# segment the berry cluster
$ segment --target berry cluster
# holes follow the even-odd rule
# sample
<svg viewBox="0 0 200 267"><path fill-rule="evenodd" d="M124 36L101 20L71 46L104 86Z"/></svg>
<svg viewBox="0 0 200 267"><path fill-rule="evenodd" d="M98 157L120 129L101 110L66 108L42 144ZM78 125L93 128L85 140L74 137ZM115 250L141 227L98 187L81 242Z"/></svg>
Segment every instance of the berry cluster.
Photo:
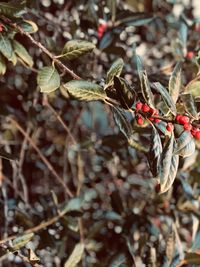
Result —
<svg viewBox="0 0 200 267"><path fill-rule="evenodd" d="M190 131L193 136L197 139L200 140L200 129L198 129L198 128L191 125L189 117L186 117L188 116L178 114L176 117L176 121L180 124L183 125L184 130L189 131Z"/></svg>
<svg viewBox="0 0 200 267"><path fill-rule="evenodd" d="M98 32L98 38L101 39L108 26L107 23L102 23L104 24L100 24L98 27L97 34Z"/></svg>
<svg viewBox="0 0 200 267"><path fill-rule="evenodd" d="M138 125L143 125L144 123L144 121L141 115L137 113L140 111L144 113L145 113L145 115L149 120L153 122L158 123L160 122L160 119L152 117L155 116L157 116L159 113L159 111L155 109L153 109L146 104L141 103L143 102L138 102L136 105L136 116Z"/></svg>
<svg viewBox="0 0 200 267"><path fill-rule="evenodd" d="M139 102L137 102L136 105L136 116L137 124L141 126L142 125L144 124L144 117L148 118L151 121L155 123L159 123L161 121L159 118L155 118L159 115L159 111L150 107L145 103ZM184 130L186 131L190 131L193 136L197 139L200 140L200 129L196 127L192 126L191 122L190 124L190 119L189 117L184 115L178 114L175 119L175 120L178 124L183 125ZM166 130L169 132L172 132L174 128L174 126L172 122L168 122L166 126Z"/></svg>

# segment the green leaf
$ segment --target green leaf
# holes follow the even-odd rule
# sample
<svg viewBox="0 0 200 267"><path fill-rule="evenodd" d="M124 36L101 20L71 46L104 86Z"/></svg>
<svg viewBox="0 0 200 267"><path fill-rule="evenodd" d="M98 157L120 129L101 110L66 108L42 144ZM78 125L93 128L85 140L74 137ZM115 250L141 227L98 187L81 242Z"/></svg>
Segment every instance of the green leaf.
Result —
<svg viewBox="0 0 200 267"><path fill-rule="evenodd" d="M192 135L187 131L183 131L180 135L176 141L176 146L173 153L182 156L184 159L184 157L188 157L194 153L195 151L195 144Z"/></svg>
<svg viewBox="0 0 200 267"><path fill-rule="evenodd" d="M65 262L64 267L76 267L77 265L80 261L84 252L84 245L80 243L76 245L72 253L67 261Z"/></svg>
<svg viewBox="0 0 200 267"><path fill-rule="evenodd" d="M164 184L161 184L160 191L160 193L163 193L169 190L171 187L176 177L178 169L179 161L179 156L177 155L173 155L171 160L170 169L168 177L165 182Z"/></svg>
<svg viewBox="0 0 200 267"><path fill-rule="evenodd" d="M169 184L171 184L171 180L174 180L176 174L175 171L176 168L175 168L177 164L172 168L173 155L174 139L174 135L172 134L164 147L162 154L160 159L159 170L158 178L160 182L160 193L162 193L166 192L169 188Z"/></svg>
<svg viewBox="0 0 200 267"><path fill-rule="evenodd" d="M181 99L185 107L187 112L195 119L198 120L199 117L198 114L196 106L193 95L190 93L185 93L187 94L182 94L181 97Z"/></svg>
<svg viewBox="0 0 200 267"><path fill-rule="evenodd" d="M142 95L143 95L145 101L151 108L155 109L154 99L153 94L150 87L149 81L145 70L144 72L140 72L139 75L141 86Z"/></svg>
<svg viewBox="0 0 200 267"><path fill-rule="evenodd" d="M4 15L8 17L19 17L25 13L26 13L25 6L25 1L13 1L9 3L3 2L0 3L0 14Z"/></svg>
<svg viewBox="0 0 200 267"><path fill-rule="evenodd" d="M4 75L6 71L6 64L3 56L0 54L0 75Z"/></svg>
<svg viewBox="0 0 200 267"><path fill-rule="evenodd" d="M187 91L189 92L194 96L200 96L200 81L196 81L192 83L188 86L187 87Z"/></svg>
<svg viewBox="0 0 200 267"><path fill-rule="evenodd" d="M162 153L162 145L160 136L158 132L152 124L152 131L150 143L150 148L148 154L148 159L151 171L154 176L156 176L158 175L158 171L160 162L160 157Z"/></svg>
<svg viewBox="0 0 200 267"><path fill-rule="evenodd" d="M25 234L18 237L13 240L12 239L12 244L11 251L15 251L18 250L23 247L32 239L34 235L33 233L28 233L30 234Z"/></svg>
<svg viewBox="0 0 200 267"><path fill-rule="evenodd" d="M95 47L96 46L92 43L87 41L79 40L69 40L65 45L62 52L62 55L57 57L63 57L68 60L71 60L79 57L87 53L92 51Z"/></svg>
<svg viewBox="0 0 200 267"><path fill-rule="evenodd" d="M104 35L103 36L103 37L100 42L99 47L100 50L103 50L110 46L111 46L111 43L112 45L114 39L114 35L113 31L106 31Z"/></svg>
<svg viewBox="0 0 200 267"><path fill-rule="evenodd" d="M124 64L123 60L124 59L120 58L116 60L112 65L109 70L107 74L106 83L106 88L113 84L114 79L115 75L117 77L119 77L122 71Z"/></svg>
<svg viewBox="0 0 200 267"><path fill-rule="evenodd" d="M170 78L169 83L169 93L171 96L175 104L177 102L181 88L181 64L182 63L178 62L175 67Z"/></svg>
<svg viewBox="0 0 200 267"><path fill-rule="evenodd" d="M128 16L124 17L126 18L121 19L118 21L118 25L133 26L141 26L151 22L154 18L153 16L146 13L142 13L143 12L139 13L134 14L136 15Z"/></svg>
<svg viewBox="0 0 200 267"><path fill-rule="evenodd" d="M172 98L168 92L159 82L157 82L153 83L153 84L155 88L155 90L156 90L160 93L163 100L174 116L175 114L176 116L176 107L174 102Z"/></svg>
<svg viewBox="0 0 200 267"><path fill-rule="evenodd" d="M13 45L14 51L28 66L32 67L33 65L33 60L31 56L29 54L24 46L17 41L15 40L13 40Z"/></svg>
<svg viewBox="0 0 200 267"><path fill-rule="evenodd" d="M49 93L55 91L58 87L59 89L60 83L60 77L55 67L51 66L52 67L43 67L39 72L37 77L37 81L39 86L41 90L41 92L45 93Z"/></svg>
<svg viewBox="0 0 200 267"><path fill-rule="evenodd" d="M127 260L125 254L121 254L123 253L119 254L115 256L114 256L112 260L108 266L109 267L120 267L127 266L126 263L127 265Z"/></svg>
<svg viewBox="0 0 200 267"><path fill-rule="evenodd" d="M23 21L19 23L19 25L25 32L30 33L34 33L38 31L38 27L35 22L28 20L23 20Z"/></svg>
<svg viewBox="0 0 200 267"><path fill-rule="evenodd" d="M13 52L12 46L10 41L7 37L0 33L0 52L9 60L11 59Z"/></svg>
<svg viewBox="0 0 200 267"><path fill-rule="evenodd" d="M114 88L115 88L121 104L123 108L128 109L132 106L135 100L135 92L133 88L129 84L126 80L120 77L114 76Z"/></svg>
<svg viewBox="0 0 200 267"><path fill-rule="evenodd" d="M103 102L106 98L106 94L102 87L98 85L88 81L80 80L71 80L64 85L64 88L68 91L70 95L79 100L88 101L103 100Z"/></svg>
<svg viewBox="0 0 200 267"><path fill-rule="evenodd" d="M127 138L128 140L129 136L133 133L132 127L130 123L127 119L125 115L125 112L124 111L120 109L115 107L116 108L112 108L113 114L114 115L114 119L120 130Z"/></svg>
<svg viewBox="0 0 200 267"><path fill-rule="evenodd" d="M73 215L78 215L82 214L82 210L83 200L81 198L77 197L76 198L70 199L64 206L60 211L62 214L67 214L72 216Z"/></svg>

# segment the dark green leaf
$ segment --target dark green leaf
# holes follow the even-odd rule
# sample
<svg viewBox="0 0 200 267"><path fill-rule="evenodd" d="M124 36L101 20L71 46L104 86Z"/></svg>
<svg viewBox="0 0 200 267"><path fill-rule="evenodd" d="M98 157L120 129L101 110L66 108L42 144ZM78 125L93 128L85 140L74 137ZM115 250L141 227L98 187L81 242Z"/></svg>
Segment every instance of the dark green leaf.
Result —
<svg viewBox="0 0 200 267"><path fill-rule="evenodd" d="M125 112L124 111L120 109L115 107L115 108L111 109L113 110L113 113L115 121L119 128L122 133L128 138L129 138L129 137L132 133L132 127L130 123L127 119L125 115Z"/></svg>
<svg viewBox="0 0 200 267"><path fill-rule="evenodd" d="M3 2L1 2L0 5L0 14L4 15L8 17L19 17L25 13L26 13L25 6L25 1L15 1L14 3L14 1L9 3Z"/></svg>
<svg viewBox="0 0 200 267"><path fill-rule="evenodd" d="M136 14L131 16L127 16L126 18L121 19L118 21L119 25L132 26L141 26L151 22L152 21L154 17L151 15L144 13L136 13Z"/></svg>
<svg viewBox="0 0 200 267"><path fill-rule="evenodd" d="M55 91L58 87L59 89L60 83L60 77L55 67L51 66L52 67L43 67L39 72L37 78L38 84L41 90L41 92L45 93L49 93Z"/></svg>
<svg viewBox="0 0 200 267"><path fill-rule="evenodd" d="M185 93L187 94L182 94L181 97L181 99L185 107L187 112L195 119L198 120L198 115L196 106L193 95L190 93Z"/></svg>
<svg viewBox="0 0 200 267"><path fill-rule="evenodd" d="M117 0L107 0L107 4L110 10L112 18L113 23L114 22L116 17L116 12L117 4Z"/></svg>
<svg viewBox="0 0 200 267"><path fill-rule="evenodd" d="M107 73L106 84L106 88L113 84L114 79L115 75L117 77L119 77L122 71L124 64L123 59L120 58L116 60L111 66L108 72Z"/></svg>
<svg viewBox="0 0 200 267"><path fill-rule="evenodd" d="M111 45L114 39L114 35L112 31L106 31L104 35L103 36L103 37L100 42L99 47L100 50L103 50Z"/></svg>
<svg viewBox="0 0 200 267"><path fill-rule="evenodd" d="M174 135L172 134L164 147L162 154L160 159L159 170L158 178L160 182L160 193L162 193L166 192L169 188L169 184L171 184L171 179L177 174L173 171L176 169L177 161L178 160L172 159L173 155L174 139ZM172 164L174 164L174 167L172 169ZM169 180L170 178L170 182ZM174 160L174 163L173 162Z"/></svg>
<svg viewBox="0 0 200 267"><path fill-rule="evenodd" d="M187 157L191 155L195 152L195 144L192 135L189 133L191 132L183 131L179 137L177 138L176 142L176 146L174 152L174 154L177 154L183 157Z"/></svg>
<svg viewBox="0 0 200 267"><path fill-rule="evenodd" d="M11 60L13 52L12 46L10 41L7 37L2 34L0 34L0 52L9 60Z"/></svg>
<svg viewBox="0 0 200 267"><path fill-rule="evenodd" d="M106 98L106 94L102 87L98 85L88 81L80 80L71 80L64 85L64 88L68 91L70 95L79 100L88 101L103 100L103 102Z"/></svg>
<svg viewBox="0 0 200 267"><path fill-rule="evenodd" d="M80 244L77 244L72 252L72 253L68 259L64 264L64 267L76 267L77 265L80 261L84 252L84 245L82 243L78 243Z"/></svg>
<svg viewBox="0 0 200 267"><path fill-rule="evenodd" d="M112 260L108 266L109 267L122 267L127 266L126 263L127 259L126 261L126 257L125 254L119 254L115 256Z"/></svg>
<svg viewBox="0 0 200 267"><path fill-rule="evenodd" d="M63 57L68 60L72 60L73 59L78 58L83 55L87 53L92 51L95 47L96 46L92 43L87 41L79 40L69 40L65 45L62 52L62 55L58 57Z"/></svg>
<svg viewBox="0 0 200 267"><path fill-rule="evenodd" d="M126 80L120 77L114 76L114 88L115 88L121 104L123 108L127 109L131 107L133 104L135 100L135 94L134 90L129 84Z"/></svg>
<svg viewBox="0 0 200 267"><path fill-rule="evenodd" d="M36 24L35 23L35 22L28 20L23 20L23 21L19 23L19 26L26 32L30 33L34 33L38 31L38 28Z"/></svg>
<svg viewBox="0 0 200 267"><path fill-rule="evenodd" d="M162 153L162 146L161 139L159 134L153 125L152 126L152 133L150 143L150 149L148 153L148 159L151 171L154 176L157 176L158 174L158 169L160 161L160 157Z"/></svg>
<svg viewBox="0 0 200 267"><path fill-rule="evenodd" d="M178 62L175 67L170 78L169 83L169 93L171 96L175 104L177 102L181 88L181 64L182 63Z"/></svg>
<svg viewBox="0 0 200 267"><path fill-rule="evenodd" d="M66 204L60 211L62 214L67 214L73 216L82 214L82 210L83 200L81 198L75 197L77 198L73 198L69 200Z"/></svg>
<svg viewBox="0 0 200 267"><path fill-rule="evenodd" d="M172 98L168 92L159 82L154 82L156 83L153 83L155 90L156 90L160 93L163 100L172 113L172 114L176 115L176 107L174 102Z"/></svg>
<svg viewBox="0 0 200 267"><path fill-rule="evenodd" d="M185 260L187 264L194 264L198 266L199 264L200 266L200 253L198 250L198 253L193 252L192 254L192 252L186 253L185 257L184 261Z"/></svg>

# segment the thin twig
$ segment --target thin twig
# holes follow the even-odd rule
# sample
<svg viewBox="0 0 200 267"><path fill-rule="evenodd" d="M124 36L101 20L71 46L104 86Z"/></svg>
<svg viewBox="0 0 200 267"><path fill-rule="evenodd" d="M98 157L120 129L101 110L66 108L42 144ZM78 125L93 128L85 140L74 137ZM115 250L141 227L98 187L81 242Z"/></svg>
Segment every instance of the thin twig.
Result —
<svg viewBox="0 0 200 267"><path fill-rule="evenodd" d="M66 185L63 180L55 170L54 168L44 155L43 155L41 151L32 139L19 124L17 121L12 118L9 118L10 120L15 126L22 134L28 141L38 154L39 155L41 159L48 168L49 170L58 181L64 188L67 194L71 197L73 197L73 193L70 190Z"/></svg>

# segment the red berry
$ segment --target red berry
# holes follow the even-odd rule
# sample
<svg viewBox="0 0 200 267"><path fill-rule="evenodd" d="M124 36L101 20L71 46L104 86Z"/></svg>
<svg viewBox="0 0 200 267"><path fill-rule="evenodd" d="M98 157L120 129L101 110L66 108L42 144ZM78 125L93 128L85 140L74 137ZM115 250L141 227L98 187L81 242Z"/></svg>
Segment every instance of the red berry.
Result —
<svg viewBox="0 0 200 267"><path fill-rule="evenodd" d="M138 125L143 125L144 123L144 121L142 117L138 117L137 120Z"/></svg>
<svg viewBox="0 0 200 267"><path fill-rule="evenodd" d="M150 111L150 107L146 104L144 104L142 108L143 112L149 112Z"/></svg>
<svg viewBox="0 0 200 267"><path fill-rule="evenodd" d="M151 117L148 119L153 122L155 120L153 119L155 118Z"/></svg>
<svg viewBox="0 0 200 267"><path fill-rule="evenodd" d="M179 123L183 125L189 123L189 118L186 116L180 116L179 121Z"/></svg>
<svg viewBox="0 0 200 267"><path fill-rule="evenodd" d="M186 58L191 60L191 58L192 60L194 56L194 52L192 51L188 51L186 55Z"/></svg>
<svg viewBox="0 0 200 267"><path fill-rule="evenodd" d="M170 132L172 131L174 127L172 123L167 123L166 130Z"/></svg>
<svg viewBox="0 0 200 267"><path fill-rule="evenodd" d="M101 39L104 33L107 28L107 24L105 23L103 24L101 24L99 25L97 30L98 34L98 38Z"/></svg>
<svg viewBox="0 0 200 267"><path fill-rule="evenodd" d="M142 109L143 105L143 103L142 102L138 102L136 105L136 110L138 111Z"/></svg>
<svg viewBox="0 0 200 267"><path fill-rule="evenodd" d="M189 123L185 123L187 124L183 124L185 125L183 126L185 130L190 131L191 131L192 127L193 126Z"/></svg>
<svg viewBox="0 0 200 267"><path fill-rule="evenodd" d="M176 121L179 122L179 121L182 116L183 115L178 114L176 117Z"/></svg>
<svg viewBox="0 0 200 267"><path fill-rule="evenodd" d="M191 133L194 137L195 135L198 131L199 130L195 127L192 127Z"/></svg>
<svg viewBox="0 0 200 267"><path fill-rule="evenodd" d="M161 120L157 118L155 118L155 123L159 123Z"/></svg>
<svg viewBox="0 0 200 267"><path fill-rule="evenodd" d="M198 140L200 140L200 131L197 131L195 135L195 138Z"/></svg>

